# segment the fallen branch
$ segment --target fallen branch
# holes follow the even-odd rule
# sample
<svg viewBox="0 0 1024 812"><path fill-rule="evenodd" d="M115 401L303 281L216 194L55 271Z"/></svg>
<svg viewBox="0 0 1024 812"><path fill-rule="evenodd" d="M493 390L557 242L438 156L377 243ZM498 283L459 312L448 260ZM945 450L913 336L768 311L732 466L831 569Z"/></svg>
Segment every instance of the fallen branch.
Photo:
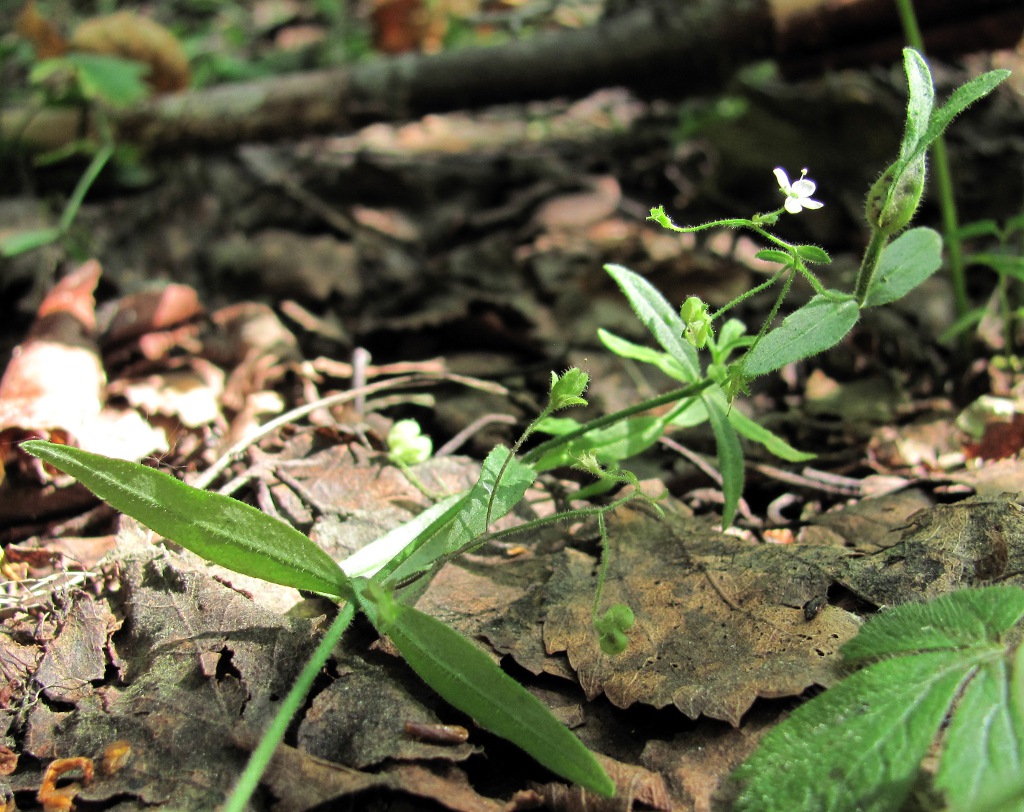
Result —
<svg viewBox="0 0 1024 812"><path fill-rule="evenodd" d="M681 97L722 87L742 65L774 57L788 77L815 75L829 69L892 61L904 42L893 0L829 0L810 9L793 10L791 0L707 0L698 4L680 4L670 11L645 5L586 29L546 33L502 46L469 48L433 55L401 55L334 69L216 87L159 98L129 111L111 114L117 139L152 150L211 147L325 131L344 132L373 121L406 119L428 113L563 96L580 96L601 87L626 86L646 95L658 94ZM919 0L917 11L930 53L946 57L981 49L1012 47L1024 29L1024 7L1019 0ZM11 110L0 114L0 132L19 133L25 149L55 149L92 130L87 112L62 109Z"/></svg>

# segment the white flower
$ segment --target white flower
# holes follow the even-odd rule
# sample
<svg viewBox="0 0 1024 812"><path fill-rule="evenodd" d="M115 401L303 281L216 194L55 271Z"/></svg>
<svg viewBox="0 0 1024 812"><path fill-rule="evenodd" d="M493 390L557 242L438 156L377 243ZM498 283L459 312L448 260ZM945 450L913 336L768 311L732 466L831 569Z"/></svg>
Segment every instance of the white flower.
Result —
<svg viewBox="0 0 1024 812"><path fill-rule="evenodd" d="M811 195L815 192L816 184L812 181L806 178L808 170L804 168L799 179L791 184L784 168L778 167L773 170L781 190L786 196L784 206L787 212L797 215L803 208L815 209L821 208L824 204L819 201L811 199Z"/></svg>

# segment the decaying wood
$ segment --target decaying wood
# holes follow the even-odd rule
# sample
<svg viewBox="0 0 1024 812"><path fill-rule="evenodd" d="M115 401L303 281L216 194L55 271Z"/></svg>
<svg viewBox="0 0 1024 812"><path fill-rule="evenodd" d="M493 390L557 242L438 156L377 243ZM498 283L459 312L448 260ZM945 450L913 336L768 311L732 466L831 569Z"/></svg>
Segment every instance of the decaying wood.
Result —
<svg viewBox="0 0 1024 812"><path fill-rule="evenodd" d="M808 6L807 0L705 0L665 9L664 4L641 5L590 28L547 33L501 46L470 48L432 55L404 55L333 69L236 84L159 98L144 106L112 116L118 140L156 150L223 145L324 131L344 131L377 120L399 120L428 113L561 96L579 96L601 87L620 86L678 97L719 88L743 65L774 57L788 76L808 76L833 68L894 60L904 40L892 0L832 0ZM1024 6L1017 0L918 0L917 11L930 53L946 56L1015 45L1024 27ZM85 113L50 109L39 111L8 111L0 120L3 132L19 132L30 149L53 149L90 130Z"/></svg>

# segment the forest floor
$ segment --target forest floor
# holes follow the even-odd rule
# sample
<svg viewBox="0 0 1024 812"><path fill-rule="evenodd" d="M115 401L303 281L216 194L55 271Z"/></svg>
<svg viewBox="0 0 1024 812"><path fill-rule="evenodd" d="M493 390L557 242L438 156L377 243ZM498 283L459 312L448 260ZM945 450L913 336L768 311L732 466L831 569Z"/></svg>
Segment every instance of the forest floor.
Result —
<svg viewBox="0 0 1024 812"><path fill-rule="evenodd" d="M269 418L350 390L351 401L315 410L253 440L214 484L292 524L338 561L421 512L431 501L388 457L384 438L396 419L416 418L437 452L412 470L429 492L452 494L472 485L490 448L511 443L541 408L551 373L578 365L590 374L587 417L620 409L672 386L660 372L611 354L597 338L598 327L644 343L646 333L602 265L614 262L639 272L676 305L694 293L717 308L767 278L756 238L721 228L697 237L669 233L645 219L660 204L678 224L745 216L781 205L772 169L808 167L826 207L779 220L779 234L829 250L828 285L850 286L866 238L859 214L865 192L897 147L904 100L898 71L850 72L793 86L763 75L742 78L720 99L685 104L645 101L613 88L579 100L504 107L205 154L150 156L141 186L104 179L81 210L71 242L6 262L0 347L17 352L4 380L0 426L6 475L0 486L0 539L5 544L0 706L18 809L31 809L46 767L55 757L93 757L128 746L127 761L76 793L79 809L212 808L223 800L279 700L311 651L333 607L296 592L222 570L156 537L16 450L23 437L72 438L98 453L150 462L190 483ZM1002 320L993 274L979 269L968 282L984 318L958 342L937 339L955 319L949 282L942 272L897 305L870 313L841 345L816 359L757 381L732 405L815 458L794 465L749 445L744 496L735 524L723 532L714 440L707 425L674 430L642 456L624 461L648 493L666 492L664 515L626 506L610 517L607 600L626 599L639 619L624 655L602 655L590 623L599 548L596 524L580 521L495 543L444 565L416 604L476 642L599 754L621 791L615 802L584 797L435 697L366 624L353 627L316 684L253 803L256 809L522 809L725 809L734 790L727 777L780 717L839 678L838 650L877 609L985 582L1024 583L1024 523L1016 494L1024 489L1020 323ZM1007 91L954 124L950 142L964 220L1004 219L1022 211L1022 96ZM559 469L544 475L509 522L523 522L569 503L585 477ZM28 227L39 218L33 199L8 197L4 225ZM766 291L735 312L756 330L774 300ZM361 395L362 387L408 375L412 382ZM56 171L39 179L46 194L67 180ZM442 724L466 727L470 738L446 740ZM987 415L981 395L1015 411ZM935 206L926 204L918 223L938 226Z"/></svg>

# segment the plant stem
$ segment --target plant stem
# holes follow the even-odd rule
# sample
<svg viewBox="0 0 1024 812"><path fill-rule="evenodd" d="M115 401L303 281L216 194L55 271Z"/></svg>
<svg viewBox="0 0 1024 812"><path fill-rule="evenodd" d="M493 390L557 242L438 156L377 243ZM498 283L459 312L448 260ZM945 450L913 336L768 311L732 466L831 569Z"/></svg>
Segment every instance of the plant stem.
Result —
<svg viewBox="0 0 1024 812"><path fill-rule="evenodd" d="M888 241L888 235L876 227L873 231L871 239L865 251L856 281L854 294L858 305L863 305L867 297L879 260L882 251Z"/></svg>
<svg viewBox="0 0 1024 812"><path fill-rule="evenodd" d="M958 318L966 314L970 305L967 292L961 241L957 235L958 227L958 218L949 160L943 137L939 136L933 143L930 149L934 167L950 273L954 296L955 311ZM907 42L920 53L925 54L923 36L918 23L911 0L896 0L896 4Z"/></svg>
<svg viewBox="0 0 1024 812"><path fill-rule="evenodd" d="M968 311L970 304L967 291L961 240L958 235L959 224L948 154L943 138L939 137L930 147L935 171L935 177L939 200L950 275L953 288L955 311L958 317L962 316Z"/></svg>
<svg viewBox="0 0 1024 812"><path fill-rule="evenodd" d="M714 383L713 379L705 379L704 381L674 390L586 423L571 432L553 438L540 444L522 456L522 462L529 464L535 462L551 451L568 444L574 440L590 432L613 424L632 416L669 403L686 398L694 397Z"/></svg>
<svg viewBox="0 0 1024 812"><path fill-rule="evenodd" d="M315 679L327 661L336 645L354 617L354 604L350 602L340 608L337 616L290 689L251 757L221 812L244 812L278 746L283 739L291 720L300 708Z"/></svg>

